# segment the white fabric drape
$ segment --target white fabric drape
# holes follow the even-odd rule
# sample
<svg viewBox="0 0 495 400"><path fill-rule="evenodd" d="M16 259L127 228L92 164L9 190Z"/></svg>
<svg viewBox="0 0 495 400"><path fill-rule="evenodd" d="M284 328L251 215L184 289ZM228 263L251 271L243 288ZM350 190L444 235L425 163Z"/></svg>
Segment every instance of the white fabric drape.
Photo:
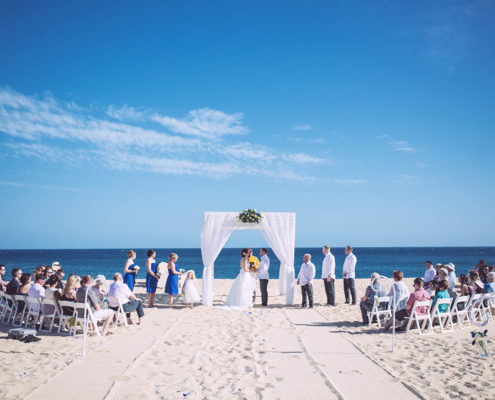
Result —
<svg viewBox="0 0 495 400"><path fill-rule="evenodd" d="M213 287L214 263L220 252L230 236L235 229L235 223L236 213L215 213L205 212L204 219L201 235L201 245L202 259L204 266L202 281L202 303L205 305L212 305L214 294Z"/></svg>
<svg viewBox="0 0 495 400"><path fill-rule="evenodd" d="M261 230L269 246L280 260L279 289L280 294L286 294L286 304L291 305L294 301L294 261L295 239L295 213L263 213L263 221L259 224L242 224L237 221L238 213L232 212L205 212L203 225L201 233L201 248L204 267L202 281L202 304L212 306L214 294L213 287L214 263L223 247L234 230L254 229Z"/></svg>
<svg viewBox="0 0 495 400"><path fill-rule="evenodd" d="M294 273L295 229L295 213L263 213L263 219L261 224L262 228L262 233L270 247L281 262L279 276L279 294L286 294L286 304L293 304L294 300Z"/></svg>

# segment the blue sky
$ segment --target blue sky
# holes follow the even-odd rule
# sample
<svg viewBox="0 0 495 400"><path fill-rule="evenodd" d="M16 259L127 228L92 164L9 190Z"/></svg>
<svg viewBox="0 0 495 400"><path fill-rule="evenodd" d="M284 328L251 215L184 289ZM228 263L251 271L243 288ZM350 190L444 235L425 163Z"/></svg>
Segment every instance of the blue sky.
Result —
<svg viewBox="0 0 495 400"><path fill-rule="evenodd" d="M297 246L341 245L374 246L494 245L495 208L493 203L495 103L495 6L491 1L378 2L238 2L234 1L144 2L40 2L3 2L0 9L0 219L2 223L1 248L156 247L198 247L203 211L234 211L248 209L297 212ZM228 246L257 245L264 243L258 233L235 233Z"/></svg>

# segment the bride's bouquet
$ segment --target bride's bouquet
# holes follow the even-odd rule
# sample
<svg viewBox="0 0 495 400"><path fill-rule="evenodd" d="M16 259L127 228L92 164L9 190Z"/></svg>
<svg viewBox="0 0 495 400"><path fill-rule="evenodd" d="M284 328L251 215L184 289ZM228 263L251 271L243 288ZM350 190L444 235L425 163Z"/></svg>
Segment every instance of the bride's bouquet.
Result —
<svg viewBox="0 0 495 400"><path fill-rule="evenodd" d="M256 276L258 270L259 262L258 258L255 256L251 255L249 259L249 271L254 273Z"/></svg>

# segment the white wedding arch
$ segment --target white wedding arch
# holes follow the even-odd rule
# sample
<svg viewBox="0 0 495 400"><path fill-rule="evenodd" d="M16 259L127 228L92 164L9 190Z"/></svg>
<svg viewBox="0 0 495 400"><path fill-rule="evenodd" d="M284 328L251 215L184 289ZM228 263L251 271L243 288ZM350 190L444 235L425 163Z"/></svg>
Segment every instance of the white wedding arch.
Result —
<svg viewBox="0 0 495 400"><path fill-rule="evenodd" d="M201 246L202 260L204 265L202 281L202 301L204 305L212 305L214 294L213 288L214 272L214 262L230 236L236 230L254 229L260 230L268 244L280 261L279 280L279 291L280 295L286 294L286 304L292 305L294 301L294 262L295 240L295 213L284 213L262 212L262 222L257 224L251 223L243 223L238 220L239 213L233 212L205 212L201 235Z"/></svg>

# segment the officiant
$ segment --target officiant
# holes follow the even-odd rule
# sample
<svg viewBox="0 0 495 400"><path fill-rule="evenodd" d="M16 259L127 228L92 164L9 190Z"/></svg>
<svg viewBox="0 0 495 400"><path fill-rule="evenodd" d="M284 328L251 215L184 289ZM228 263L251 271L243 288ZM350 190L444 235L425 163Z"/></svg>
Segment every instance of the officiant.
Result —
<svg viewBox="0 0 495 400"><path fill-rule="evenodd" d="M260 256L261 260L258 269L258 277L260 284L260 288L262 300L262 306L267 306L268 300L268 293L267 289L269 278L269 274L270 260L267 254L267 249L263 247L260 251Z"/></svg>

